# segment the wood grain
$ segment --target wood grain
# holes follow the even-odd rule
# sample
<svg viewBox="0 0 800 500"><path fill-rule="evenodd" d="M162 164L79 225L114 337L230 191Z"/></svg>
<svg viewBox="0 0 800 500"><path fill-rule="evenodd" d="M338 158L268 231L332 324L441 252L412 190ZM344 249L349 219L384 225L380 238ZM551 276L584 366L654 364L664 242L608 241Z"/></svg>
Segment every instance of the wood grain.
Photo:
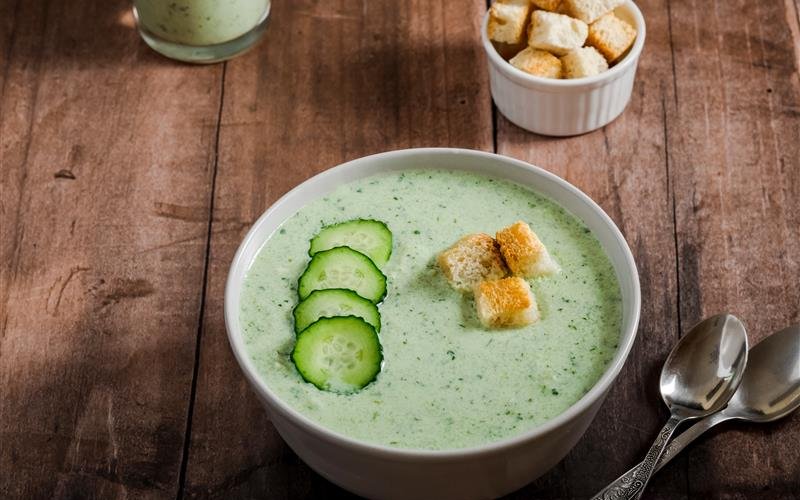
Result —
<svg viewBox="0 0 800 500"><path fill-rule="evenodd" d="M800 0L785 0L785 9L786 23L791 33L792 43L794 49L795 63L796 67L800 67Z"/></svg>
<svg viewBox="0 0 800 500"><path fill-rule="evenodd" d="M478 20L485 7L483 1L456 5L448 2L275 2L270 32L259 49L226 65L225 102L222 116L207 297L185 489L187 497L329 498L346 495L303 465L276 434L230 353L223 321L222 295L229 264L246 229L277 197L311 175L349 159L382 151L417 146L456 146L490 150L492 146L492 120L487 77L484 71L475 71L475 62L483 59L478 40Z"/></svg>
<svg viewBox="0 0 800 500"><path fill-rule="evenodd" d="M0 498L174 498L182 456L200 303L210 199L210 180L219 98L221 67L196 68L171 64L144 48L136 33L125 25L129 2L97 0L68 3L23 0L2 3L2 84L0 128L0 262Z"/></svg>
<svg viewBox="0 0 800 500"><path fill-rule="evenodd" d="M760 2L745 10L735 3L715 1L701 4L713 15L698 16L699 2L673 2L672 17L675 63L676 101L666 117L675 194L682 323L693 323L706 314L729 309L747 324L752 342L800 319L800 203L800 85L791 24L782 2ZM689 486L691 495L706 498L794 498L800 489L800 419L797 415L767 428L752 426L730 426L690 452Z"/></svg>
<svg viewBox="0 0 800 500"><path fill-rule="evenodd" d="M644 295L640 336L616 386L584 438L562 464L511 498L586 498L640 459L667 414L655 390L659 369L676 338L703 316L727 309L743 318L754 341L800 317L800 0L743 1L639 0L649 28L631 104L622 117L601 131L570 139L550 139L523 132L492 111L478 27L487 3L361 0L275 2L267 37L257 49L224 65L192 67L158 57L139 40L123 0L8 0L0 3L0 498L351 498L307 468L286 446L270 424L230 353L222 316L222 294L229 263L245 231L272 201L309 176L349 159L386 150L422 146L454 146L496 151L532 162L565 177L593 197L621 227L636 256ZM766 426L728 424L702 438L655 478L647 498L792 499L800 492L800 415Z"/></svg>
<svg viewBox="0 0 800 500"><path fill-rule="evenodd" d="M560 175L586 192L604 208L619 226L634 253L639 270L643 299L639 336L626 365L602 409L582 440L557 468L513 496L517 498L588 498L643 457L654 436L668 416L657 391L660 366L678 337L676 263L672 206L673 196L670 184L670 160L666 154L667 132L664 127L665 112L674 100L672 84L668 6L664 0L637 1L648 22L646 48L641 57L631 104L619 119L602 129L583 136L565 139L540 137L521 130L499 115L497 139L498 152L528 161ZM685 462L678 462L664 470L653 483L647 498L680 498L686 495Z"/></svg>

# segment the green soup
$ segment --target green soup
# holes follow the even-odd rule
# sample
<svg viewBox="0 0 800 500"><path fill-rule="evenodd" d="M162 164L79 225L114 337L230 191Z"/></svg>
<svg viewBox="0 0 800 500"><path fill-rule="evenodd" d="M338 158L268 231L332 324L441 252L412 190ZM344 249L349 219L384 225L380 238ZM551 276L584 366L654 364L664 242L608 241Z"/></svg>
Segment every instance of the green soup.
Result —
<svg viewBox="0 0 800 500"><path fill-rule="evenodd" d="M310 203L285 222L259 252L247 274L241 298L241 322L248 351L264 381L284 401L304 415L327 428L360 440L403 448L438 449L465 448L516 435L557 416L583 396L599 378L616 352L622 315L620 290L611 264L597 240L581 221L550 200L516 184L458 171L419 170L377 175L341 186L327 196ZM380 306L384 365L377 379L356 394L344 395L321 391L301 378L290 359L295 337L291 312L297 301L296 282L309 260L307 253L310 238L324 225L354 218L371 218L385 221L395 236L392 258L383 269L388 278L388 295ZM563 269L557 276L529 280L543 318L535 324L521 329L489 331L479 325L472 300L451 289L435 264L435 256L466 233L481 232L491 234L519 219L528 222Z"/></svg>

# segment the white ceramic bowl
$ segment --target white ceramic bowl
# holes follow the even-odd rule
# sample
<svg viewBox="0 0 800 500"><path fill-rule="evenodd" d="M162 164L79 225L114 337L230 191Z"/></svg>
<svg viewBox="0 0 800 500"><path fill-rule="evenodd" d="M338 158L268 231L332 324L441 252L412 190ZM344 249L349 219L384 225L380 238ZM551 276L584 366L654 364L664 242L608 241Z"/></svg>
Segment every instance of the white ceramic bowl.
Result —
<svg viewBox="0 0 800 500"><path fill-rule="evenodd" d="M415 498L460 499L496 497L515 490L535 479L559 462L577 442L592 420L623 365L635 339L640 309L640 291L637 271L629 248L619 230L598 205L576 188L553 174L515 159L477 151L454 149L410 149L390 152L357 159L326 171L304 182L280 199L261 216L244 239L232 263L225 291L225 318L231 347L246 377L258 395L280 435L305 462L324 477L346 489L368 498ZM378 173L419 168L452 169L481 173L523 184L552 199L583 220L596 236L611 260L621 287L623 303L623 318L618 351L604 374L589 392L562 414L520 435L472 448L441 451L399 449L362 442L327 429L312 421L279 399L259 376L246 350L239 321L240 296L245 275L257 252L284 221L312 200L323 196L341 184Z"/></svg>
<svg viewBox="0 0 800 500"><path fill-rule="evenodd" d="M502 58L489 39L487 30L489 15L487 11L482 28L482 42L488 58L491 93L498 110L513 123L529 131L549 136L568 136L586 133L604 126L620 115L630 100L638 62L644 44L646 32L644 19L640 10L632 1L628 1L615 10L615 15L637 27L637 38L626 56L609 70L599 75L577 79L552 79L534 76L516 68Z"/></svg>

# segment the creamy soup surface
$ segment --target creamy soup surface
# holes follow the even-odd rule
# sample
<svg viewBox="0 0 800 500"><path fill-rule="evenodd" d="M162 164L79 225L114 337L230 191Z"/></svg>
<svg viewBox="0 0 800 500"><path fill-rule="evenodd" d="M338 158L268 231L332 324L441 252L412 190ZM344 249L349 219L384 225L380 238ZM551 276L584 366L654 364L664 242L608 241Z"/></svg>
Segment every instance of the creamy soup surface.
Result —
<svg viewBox="0 0 800 500"><path fill-rule="evenodd" d="M601 376L617 349L622 315L620 290L613 268L597 240L581 221L548 199L517 184L459 171L412 170L371 176L339 187L327 196L310 203L285 222L260 250L247 274L242 295L240 317L247 349L266 384L291 407L327 428L361 440L395 447L424 449L448 449L469 447L517 435L558 415L583 396ZM356 394L343 395L323 391L302 380L289 357L294 344L292 309L297 303L296 282L307 264L309 240L325 225L355 218L384 220L394 235L393 255L383 270L388 278L388 294L380 306L384 365L376 380ZM529 280L543 318L535 324L521 329L487 331L478 322L472 299L452 290L435 264L435 256L465 234L482 231L490 234L518 220L528 221L563 270L556 276Z"/></svg>

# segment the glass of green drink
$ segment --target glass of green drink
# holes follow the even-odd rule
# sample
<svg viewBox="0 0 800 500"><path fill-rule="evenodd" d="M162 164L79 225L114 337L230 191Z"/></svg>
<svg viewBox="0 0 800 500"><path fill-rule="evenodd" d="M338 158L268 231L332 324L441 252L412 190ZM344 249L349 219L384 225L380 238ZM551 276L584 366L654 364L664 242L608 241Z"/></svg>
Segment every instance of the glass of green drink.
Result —
<svg viewBox="0 0 800 500"><path fill-rule="evenodd" d="M261 37L265 30L270 10L271 0L134 0L134 13L141 36L149 46L161 54L176 60L195 63L212 63L232 58L252 47Z"/></svg>

